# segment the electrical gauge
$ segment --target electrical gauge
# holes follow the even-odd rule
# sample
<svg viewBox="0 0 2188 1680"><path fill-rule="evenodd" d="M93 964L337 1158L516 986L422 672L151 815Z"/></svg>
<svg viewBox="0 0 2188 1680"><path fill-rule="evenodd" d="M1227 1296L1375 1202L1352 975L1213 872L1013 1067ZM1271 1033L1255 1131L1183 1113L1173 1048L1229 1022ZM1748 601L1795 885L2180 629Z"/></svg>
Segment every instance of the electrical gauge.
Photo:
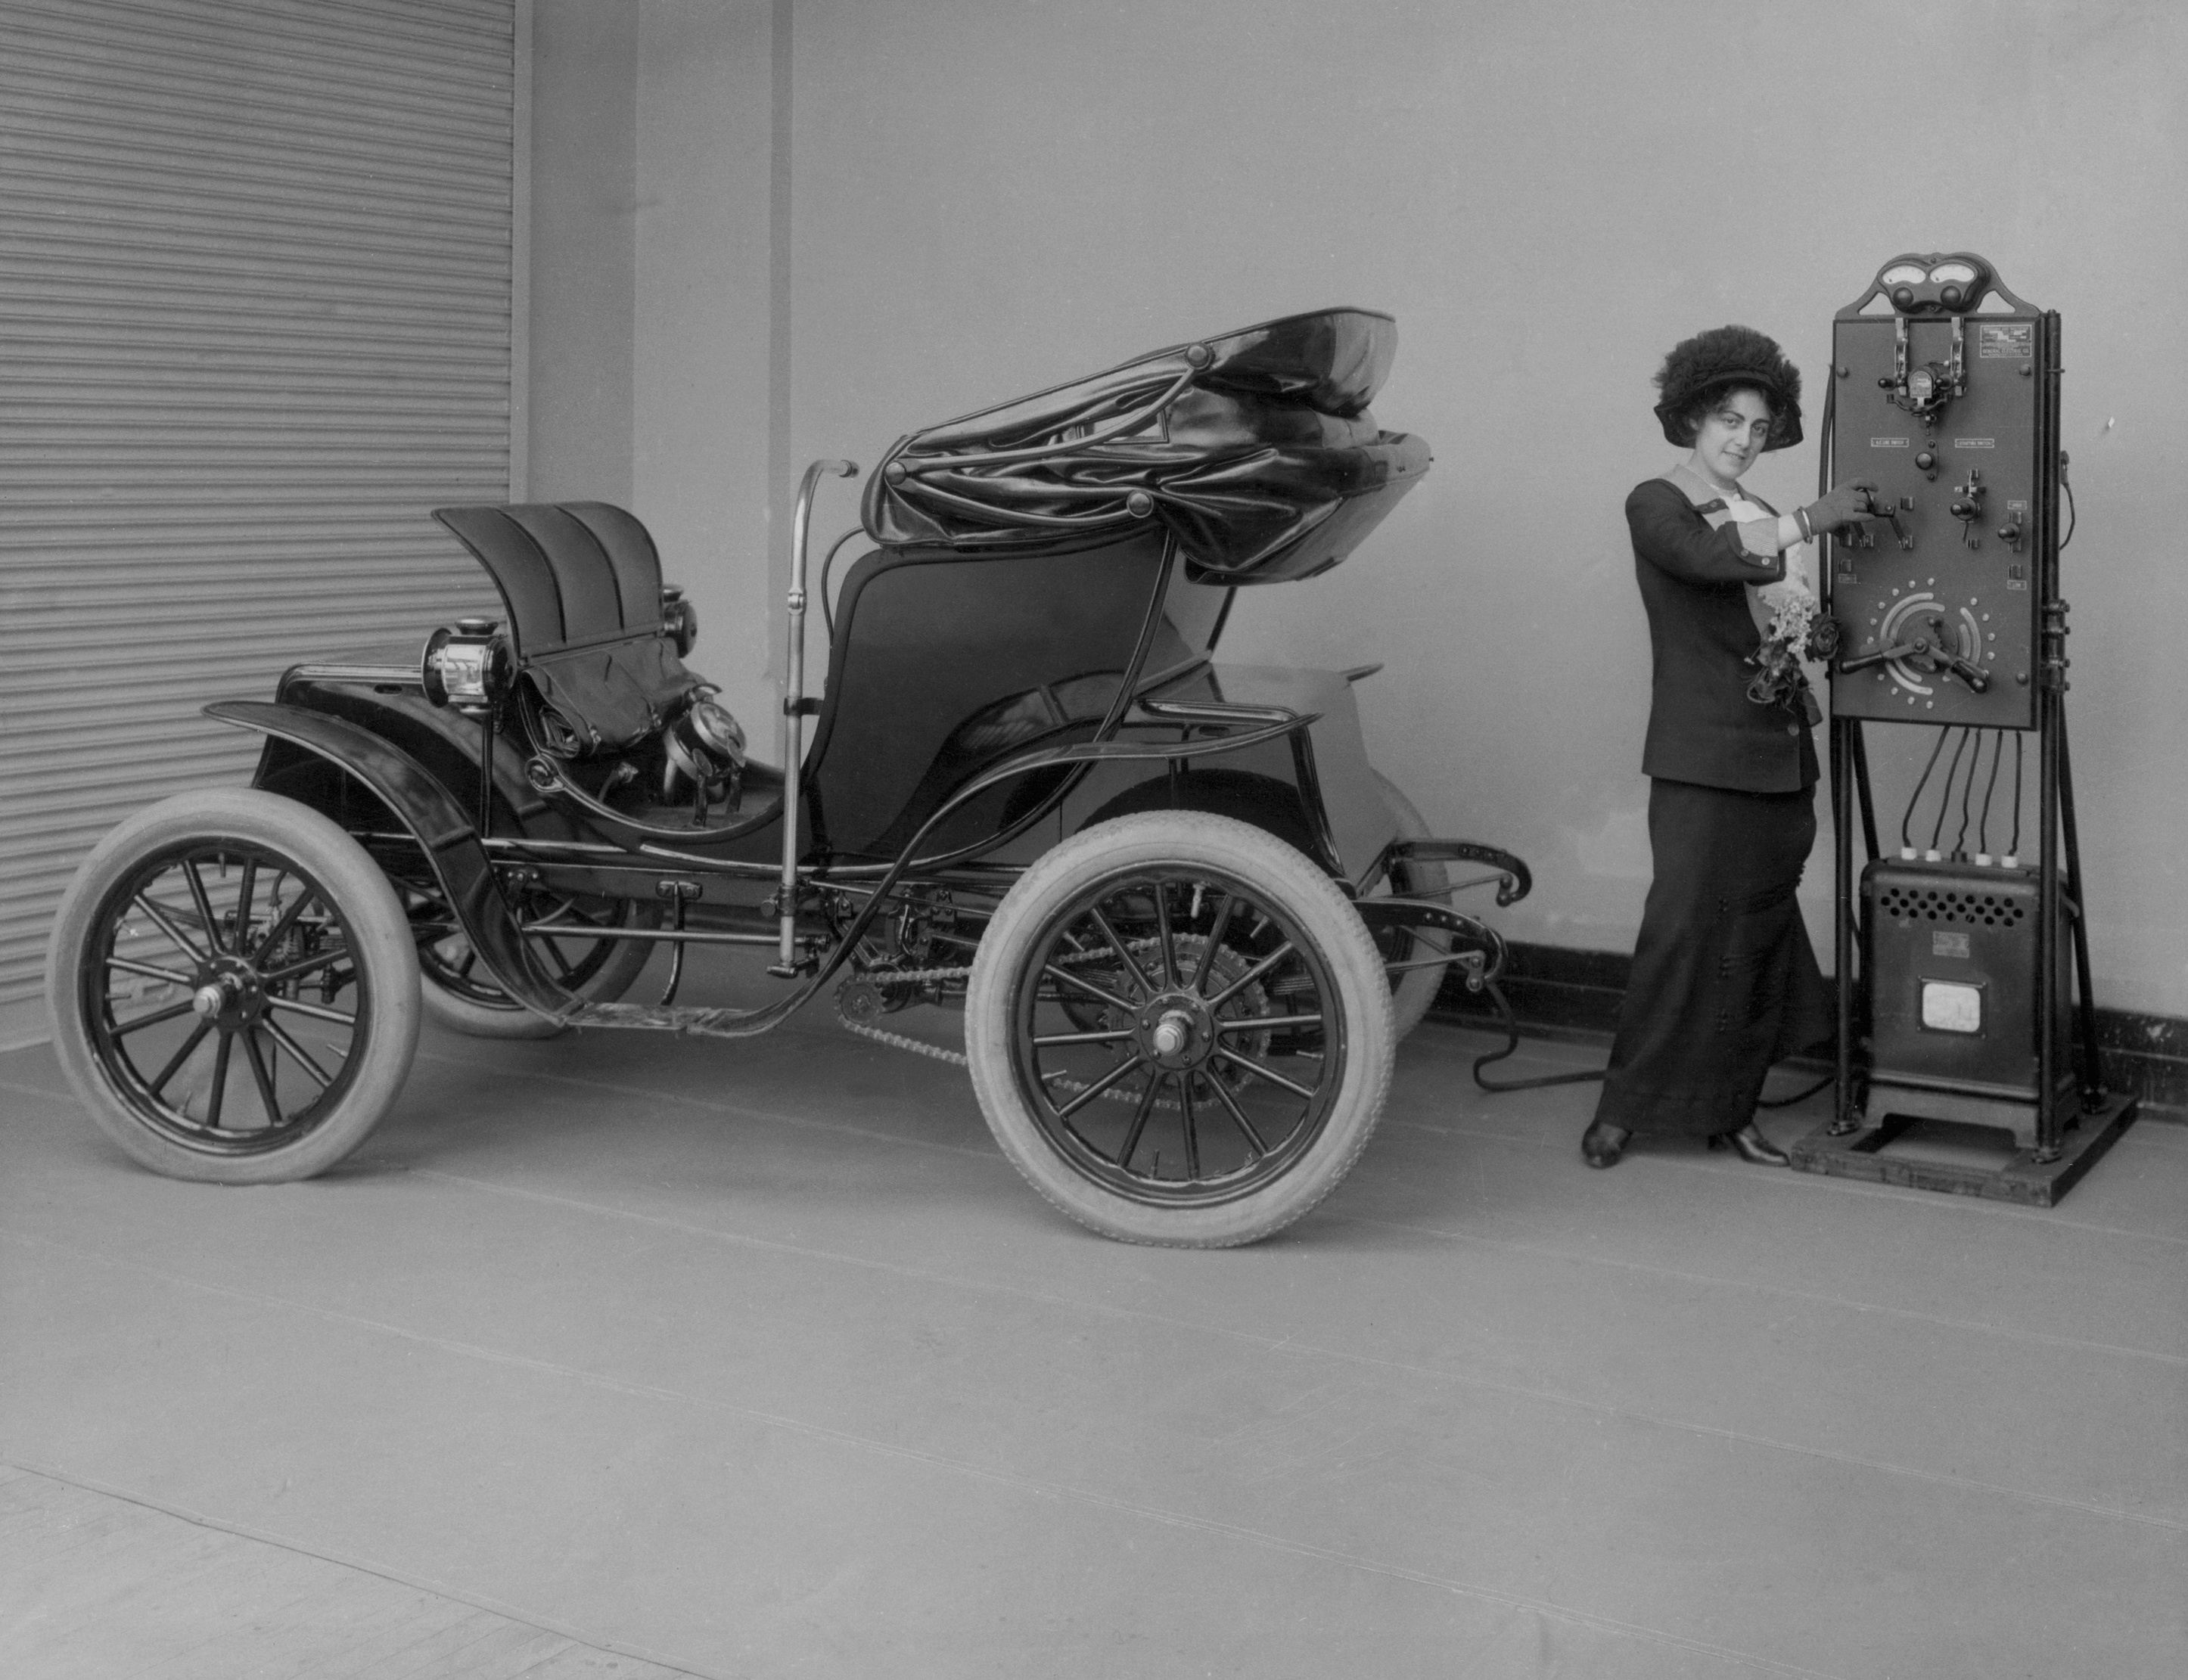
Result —
<svg viewBox="0 0 2188 1680"><path fill-rule="evenodd" d="M1991 290L1993 278L1987 262L1969 253L1907 253L1893 259L1878 272L1869 295L1883 294L1901 315L1957 315L1972 309Z"/></svg>

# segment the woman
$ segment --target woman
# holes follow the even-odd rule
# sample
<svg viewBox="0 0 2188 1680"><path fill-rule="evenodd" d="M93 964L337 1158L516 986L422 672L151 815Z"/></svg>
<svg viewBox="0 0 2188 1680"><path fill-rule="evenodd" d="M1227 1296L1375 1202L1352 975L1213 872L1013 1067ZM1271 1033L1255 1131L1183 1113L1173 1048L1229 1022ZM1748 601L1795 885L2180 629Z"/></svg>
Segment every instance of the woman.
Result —
<svg viewBox="0 0 2188 1680"><path fill-rule="evenodd" d="M1653 876L1602 1097L1582 1145L1590 1166L1614 1165L1633 1135L1702 1136L1756 1163L1785 1165L1788 1159L1752 1123L1765 1074L1773 1062L1829 1038L1836 1016L1794 895L1817 830L1813 794L1819 771L1811 726L1821 715L1797 664L1813 597L1788 571L1786 552L1820 532L1869 515L1868 482L1852 480L1805 509L1783 516L1737 486L1759 455L1800 442L1799 375L1772 339L1744 326L1725 326L1687 340L1672 350L1656 379L1663 397L1655 409L1667 441L1690 452L1682 464L1634 488L1625 505L1653 649L1652 705L1642 769L1652 779L1649 815Z"/></svg>

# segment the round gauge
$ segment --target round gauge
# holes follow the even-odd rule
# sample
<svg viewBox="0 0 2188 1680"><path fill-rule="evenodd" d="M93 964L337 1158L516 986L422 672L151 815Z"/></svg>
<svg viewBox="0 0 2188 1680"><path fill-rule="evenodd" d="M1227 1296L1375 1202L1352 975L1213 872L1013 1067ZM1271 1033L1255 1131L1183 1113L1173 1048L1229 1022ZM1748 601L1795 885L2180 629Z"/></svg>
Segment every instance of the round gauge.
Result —
<svg viewBox="0 0 2188 1680"><path fill-rule="evenodd" d="M1929 272L1927 278L1931 282L1940 284L1953 282L1965 285L1973 283L1977 278L1977 271L1972 266L1964 262L1954 261L1942 263Z"/></svg>
<svg viewBox="0 0 2188 1680"><path fill-rule="evenodd" d="M1897 263L1887 268L1879 278L1879 285L1886 286L1902 285L1918 285L1926 282L1930 277L1926 271L1916 265L1907 263Z"/></svg>

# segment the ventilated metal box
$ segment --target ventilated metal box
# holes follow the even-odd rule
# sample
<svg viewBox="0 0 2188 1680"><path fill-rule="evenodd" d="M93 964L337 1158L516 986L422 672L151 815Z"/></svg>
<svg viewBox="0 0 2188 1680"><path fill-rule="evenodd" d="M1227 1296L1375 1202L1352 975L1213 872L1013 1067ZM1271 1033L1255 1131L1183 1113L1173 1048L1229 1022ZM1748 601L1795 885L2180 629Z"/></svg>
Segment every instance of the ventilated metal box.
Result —
<svg viewBox="0 0 2188 1680"><path fill-rule="evenodd" d="M1961 863L1883 860L1865 868L1863 968L1869 1001L1868 1029L1872 1114L1884 1112L2010 1128L2023 1143L2033 1138L2039 1093L2038 875L2034 870ZM2072 1089L2068 1026L2067 905L2061 894L2058 936L2052 943L2056 976L2050 1030L2061 1091Z"/></svg>

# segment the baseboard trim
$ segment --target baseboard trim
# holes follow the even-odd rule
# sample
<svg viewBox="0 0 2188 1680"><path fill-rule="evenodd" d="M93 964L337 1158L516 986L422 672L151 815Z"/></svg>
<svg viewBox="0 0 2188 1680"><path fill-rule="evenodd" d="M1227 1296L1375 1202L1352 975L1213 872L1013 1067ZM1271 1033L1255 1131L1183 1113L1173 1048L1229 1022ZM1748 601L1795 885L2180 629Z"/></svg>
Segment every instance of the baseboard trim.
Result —
<svg viewBox="0 0 2188 1680"><path fill-rule="evenodd" d="M1614 1033L1632 962L1626 954L1514 942L1503 987L1521 1032L1530 1036L1588 1042L1606 1041ZM2145 1119L2188 1125L2188 1019L2098 1007L2095 1018L2106 1088L2141 1099ZM1493 1021L1496 1015L1485 995L1469 993L1455 972L1448 971L1432 1011L1439 1018L1475 1027Z"/></svg>

